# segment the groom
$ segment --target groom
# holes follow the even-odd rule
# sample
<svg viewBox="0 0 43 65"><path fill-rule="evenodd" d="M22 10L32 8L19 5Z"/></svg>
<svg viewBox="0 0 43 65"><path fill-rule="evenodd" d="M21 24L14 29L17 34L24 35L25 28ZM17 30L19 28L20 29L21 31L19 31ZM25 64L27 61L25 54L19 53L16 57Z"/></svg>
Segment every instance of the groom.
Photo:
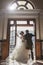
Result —
<svg viewBox="0 0 43 65"><path fill-rule="evenodd" d="M31 50L31 55L33 60L33 55L32 46L33 48L32 36L35 36L32 34L28 32L30 31L26 30L26 34L24 36L27 42L26 49L30 50L29 49Z"/></svg>

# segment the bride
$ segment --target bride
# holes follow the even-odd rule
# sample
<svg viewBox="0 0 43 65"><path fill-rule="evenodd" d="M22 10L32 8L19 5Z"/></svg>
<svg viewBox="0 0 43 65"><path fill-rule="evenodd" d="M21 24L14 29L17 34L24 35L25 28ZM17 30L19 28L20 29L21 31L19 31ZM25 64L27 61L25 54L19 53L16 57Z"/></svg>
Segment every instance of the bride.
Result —
<svg viewBox="0 0 43 65"><path fill-rule="evenodd" d="M27 63L27 62L29 58L29 54L27 53L29 53L27 49L26 51L26 41L24 37L24 32L22 30L20 33L21 36L20 37L17 33L17 42L13 52L12 51L12 55L11 59L14 60L15 60L22 63Z"/></svg>

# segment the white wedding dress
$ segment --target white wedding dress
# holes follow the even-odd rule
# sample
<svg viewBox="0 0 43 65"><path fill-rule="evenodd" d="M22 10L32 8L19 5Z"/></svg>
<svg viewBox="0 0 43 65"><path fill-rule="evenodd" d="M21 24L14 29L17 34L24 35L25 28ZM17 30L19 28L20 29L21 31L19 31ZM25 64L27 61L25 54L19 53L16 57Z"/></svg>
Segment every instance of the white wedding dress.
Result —
<svg viewBox="0 0 43 65"><path fill-rule="evenodd" d="M29 58L29 52L30 51L26 50L26 40L22 38L24 37L19 38L21 37L17 37L17 42L15 47L12 53L11 59L14 60L15 60L22 63L27 63L27 62Z"/></svg>

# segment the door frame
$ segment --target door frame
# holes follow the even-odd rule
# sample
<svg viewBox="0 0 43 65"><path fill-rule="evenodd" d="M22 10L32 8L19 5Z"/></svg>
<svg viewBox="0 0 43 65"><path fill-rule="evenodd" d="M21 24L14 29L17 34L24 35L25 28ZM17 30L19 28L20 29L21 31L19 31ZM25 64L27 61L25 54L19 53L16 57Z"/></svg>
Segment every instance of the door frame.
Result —
<svg viewBox="0 0 43 65"><path fill-rule="evenodd" d="M27 19L24 18L24 19L20 18L20 19L17 18L8 18L8 25L10 20L14 20L16 22L16 20L27 20L28 21L28 20L33 20L35 24L35 30L34 30L34 33L35 33L35 57L34 60L36 60L36 19L33 18L31 19L31 18ZM11 29L9 28L11 26L9 25L8 28ZM8 37L11 34L9 33ZM8 43L9 43L9 40L8 40ZM9 32L9 31L8 32ZM15 33L16 34L16 33ZM9 38L8 38L9 39ZM16 45L16 44L15 44Z"/></svg>

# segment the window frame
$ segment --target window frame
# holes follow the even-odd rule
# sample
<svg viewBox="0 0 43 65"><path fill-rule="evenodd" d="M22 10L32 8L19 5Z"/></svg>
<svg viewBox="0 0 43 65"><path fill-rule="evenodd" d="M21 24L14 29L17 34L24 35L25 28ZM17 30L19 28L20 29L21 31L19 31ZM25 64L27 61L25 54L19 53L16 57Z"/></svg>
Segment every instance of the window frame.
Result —
<svg viewBox="0 0 43 65"><path fill-rule="evenodd" d="M13 1L11 5L13 5L15 2L17 5L16 9L18 10L18 7L22 6L26 8L26 11L28 9L29 11L29 9L26 5L29 3L32 7L32 11L34 8L34 7L32 3L30 1L26 0L17 0ZM18 1L26 1L25 5L20 5L19 6ZM19 10L20 10L20 9L19 8Z"/></svg>
<svg viewBox="0 0 43 65"><path fill-rule="evenodd" d="M33 20L34 23L34 19L27 19L29 20L25 19L26 20L23 19L18 20L18 19L16 20L14 19L9 19L9 29L10 30L10 27L13 26L15 26L15 46L16 44L16 38L17 26L33 26L33 24L28 24L30 23L28 22ZM19 21L27 21L27 24L17 24L16 22L17 20ZM12 20L16 23L14 24L10 25L12 24L10 24L10 21ZM10 35L10 31L9 32L9 36ZM10 36L8 37L10 38ZM11 39L9 39L9 40L10 40Z"/></svg>

